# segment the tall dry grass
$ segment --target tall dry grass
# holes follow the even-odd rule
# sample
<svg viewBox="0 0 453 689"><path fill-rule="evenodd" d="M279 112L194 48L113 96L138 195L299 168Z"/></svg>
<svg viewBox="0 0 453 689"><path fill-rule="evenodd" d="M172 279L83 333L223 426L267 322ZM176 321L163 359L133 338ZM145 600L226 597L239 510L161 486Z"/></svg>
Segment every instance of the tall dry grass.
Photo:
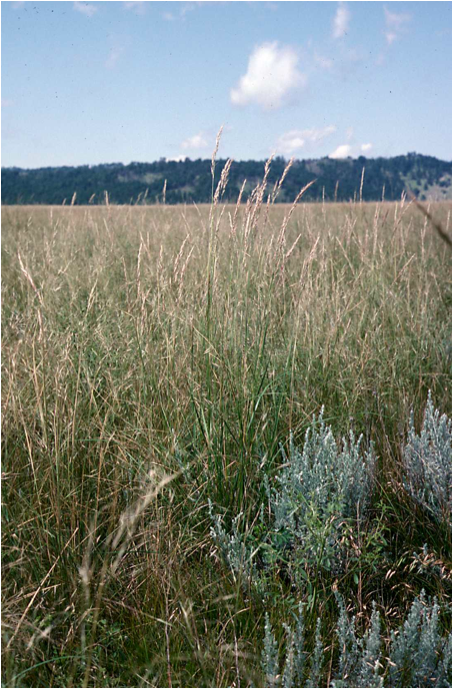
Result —
<svg viewBox="0 0 453 689"><path fill-rule="evenodd" d="M389 549L395 556L394 588L382 585L380 568L359 589L364 616L373 596L390 623L401 618L405 601L423 585L443 597L445 581L408 575L413 550L429 540L448 571L448 547L399 494L401 441L412 407L419 424L429 388L436 407L449 412L451 396L451 276L448 249L412 203L306 205L274 206L264 178L246 205L221 205L228 169L213 188L212 207L20 207L3 209L2 266L3 323L2 392L3 506L3 668L5 686L237 686L260 682L259 648L264 622L263 607L232 582L216 556L209 532L208 497L228 514L242 512L252 525L256 515L258 470L274 471L279 461L279 445L293 430L296 442L324 403L326 420L339 435L352 426L375 444L379 460L380 507L388 515ZM439 204L429 210L445 227L451 206ZM353 600L358 593L353 581L345 583Z"/></svg>

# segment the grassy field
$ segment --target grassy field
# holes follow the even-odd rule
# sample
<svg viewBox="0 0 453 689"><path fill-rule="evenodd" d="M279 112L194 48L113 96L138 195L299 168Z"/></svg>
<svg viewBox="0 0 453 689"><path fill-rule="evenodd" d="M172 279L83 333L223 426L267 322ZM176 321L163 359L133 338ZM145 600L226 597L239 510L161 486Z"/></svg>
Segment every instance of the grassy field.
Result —
<svg viewBox="0 0 453 689"><path fill-rule="evenodd" d="M448 518L438 523L403 488L402 450L413 408L416 430L420 430L429 389L435 407L451 416L451 251L426 218L411 203L277 206L267 202L263 187L248 206L223 206L218 198L211 207L3 207L2 228L3 671L3 686L65 687L70 686L190 687L267 686L261 660L267 612L282 659L287 651L283 623L291 623L301 602L305 611L307 654L312 657L318 615L324 653L321 687L334 678L338 655L336 590L340 593L361 634L369 627L374 600L381 619L382 654L421 589L444 605L450 600L451 546ZM346 558L338 570L322 562L302 564L304 580L291 578L280 560L269 571L264 592L257 593L245 575L229 566L213 530L213 512L231 532L253 535L259 547L266 481L276 485L292 431L296 446L324 405L324 419L338 440L352 429L377 456L367 518L350 526ZM432 214L451 234L451 203L432 205ZM441 611L442 630L449 628L449 613Z"/></svg>

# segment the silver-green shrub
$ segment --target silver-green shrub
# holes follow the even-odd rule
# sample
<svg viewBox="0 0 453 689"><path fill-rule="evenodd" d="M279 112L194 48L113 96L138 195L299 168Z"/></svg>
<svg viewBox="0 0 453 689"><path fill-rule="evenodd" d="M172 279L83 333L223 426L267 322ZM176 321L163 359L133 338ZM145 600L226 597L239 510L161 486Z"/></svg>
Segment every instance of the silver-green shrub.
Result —
<svg viewBox="0 0 453 689"><path fill-rule="evenodd" d="M288 457L282 447L283 467L276 479L276 485L272 488L267 484L269 510L273 517L271 542L274 547L290 549L309 565L317 564L329 569L339 566L339 542L345 520L357 520L362 521L371 498L375 460L373 449L362 451L362 436L356 441L353 433L338 446L330 427L325 424L322 409L318 419L314 418L306 433L302 452L295 445L291 433Z"/></svg>
<svg viewBox="0 0 453 689"><path fill-rule="evenodd" d="M404 623L397 633L392 632L389 659L390 668L389 675L391 686L430 687L440 687L451 686L451 674L447 676L448 664L448 653L451 653L451 647L446 647L452 639L442 639L439 628L439 607L436 601L431 605L426 602L423 590L420 595L414 602Z"/></svg>
<svg viewBox="0 0 453 689"><path fill-rule="evenodd" d="M211 536L220 549L224 558L228 564L235 580L239 574L243 582L258 579L252 575L256 574L253 562L253 551L246 543L246 539L238 529L238 525L242 516L242 512L233 519L230 533L226 532L221 519L218 515L214 513L211 501L209 499L209 511L213 525L210 530Z"/></svg>
<svg viewBox="0 0 453 689"><path fill-rule="evenodd" d="M357 674L357 687L383 687L383 678L379 676L379 672L382 666L380 661L381 657L380 620L378 612L373 602L373 612L371 618L371 624L364 637L360 640L361 654L359 666Z"/></svg>
<svg viewBox="0 0 453 689"><path fill-rule="evenodd" d="M349 619L347 615L343 600L337 593L337 603L339 604L340 612L337 625L337 633L339 645L339 653L338 670L336 674L337 684L334 686L339 686L347 678L351 677L357 665L359 656L359 647L355 632L355 618Z"/></svg>
<svg viewBox="0 0 453 689"><path fill-rule="evenodd" d="M231 569L236 575L241 569L256 585L263 586L264 576L253 576L256 571L253 560L258 553L265 570L271 570L274 564L283 565L292 582L301 585L306 576L306 569L331 570L336 574L340 573L345 555L345 547L341 543L347 521L363 522L372 494L375 460L373 448L363 449L363 437L355 438L352 432L338 445L329 426L324 423L323 408L317 420L315 416L306 433L302 451L296 447L291 432L288 457L282 447L283 465L271 486L268 475L263 475L263 487L267 497L266 509L262 506L258 537L252 534L244 535L238 528L240 517L233 519L231 534L226 533L218 516L211 511L214 526L211 531ZM415 431L413 414L411 414L407 441L403 449L404 472L403 485L408 494L439 521L451 521L452 453L451 420L434 408L429 392L422 429L419 435Z"/></svg>
<svg viewBox="0 0 453 689"><path fill-rule="evenodd" d="M319 617L317 621L314 651L311 662L309 678L305 686L308 687L318 687L322 686L322 669L324 654L324 650L321 635L321 620Z"/></svg>
<svg viewBox="0 0 453 689"><path fill-rule="evenodd" d="M268 613L265 614L265 630L262 657L262 667L265 675L267 687L278 687L280 678L279 675L278 649L277 644L269 619Z"/></svg>
<svg viewBox="0 0 453 689"><path fill-rule="evenodd" d="M452 664L452 652L453 640L451 632L448 637L444 640L442 657L440 661L439 668L439 678L445 678L447 684L445 685L451 687L452 673L453 675ZM438 682L437 687L443 686Z"/></svg>
<svg viewBox="0 0 453 689"><path fill-rule="evenodd" d="M331 430L324 422L322 408L318 419L313 417L312 425L307 429L302 452L295 447L292 432L290 436L289 458L282 449L284 467L278 478L280 488L274 491L272 505L275 516L276 529L289 527L296 535L303 524L305 512L310 504L315 504L320 514L327 515L332 504L337 505L343 517L362 517L370 498L375 457L372 450L362 454L362 436L356 441L351 431L348 440L343 439L340 451Z"/></svg>
<svg viewBox="0 0 453 689"><path fill-rule="evenodd" d="M355 438L353 432L338 445L329 426L324 423L323 408L317 420L315 416L306 433L302 452L296 446L291 432L288 457L282 447L283 465L272 486L267 475L263 475L263 490L267 495L266 509L262 505L259 529L253 534L240 533L239 526L241 515L233 519L230 533L226 533L222 521L209 502L212 523L211 534L236 578L239 572L259 589L265 587L265 571L271 571L274 565L283 566L294 584L302 585L306 575L304 567L337 571L341 570L344 546L340 545L346 521L362 522L372 495L375 456L372 448L366 451L362 449L363 437ZM259 574L253 559L259 554L264 573Z"/></svg>
<svg viewBox="0 0 453 689"><path fill-rule="evenodd" d="M362 637L357 636L354 618L349 619L342 598L337 596L340 612L337 624L338 656L332 668L333 679L330 685L337 689L341 687L369 688L374 687L451 687L451 635L442 637L439 621L439 608L437 602L428 603L423 592L415 600L402 627L392 634L388 658L385 652L385 640L381 637L379 614L374 605L369 628ZM266 676L267 686L278 687L315 687L326 686L323 664L324 651L321 635L321 621L318 617L311 662L307 662L304 640L299 641L303 627L302 609L300 605L296 634L285 624L287 642L282 674L279 670L277 647L267 613L265 624L264 648L262 655L262 668ZM298 657L304 658L299 666Z"/></svg>
<svg viewBox="0 0 453 689"><path fill-rule="evenodd" d="M411 413L407 443L403 449L403 457L405 473L403 484L406 490L416 502L429 512L439 521L447 520L451 522L452 458L452 426L451 421L444 413L441 417L439 410L435 409L429 392L422 429L419 436L415 431L413 413Z"/></svg>
<svg viewBox="0 0 453 689"><path fill-rule="evenodd" d="M282 686L286 688L301 687L303 682L306 659L307 654L305 650L303 607L301 603L299 605L299 612L295 631L288 625L284 624L286 635L286 653L282 678ZM322 645L321 647L321 655L322 653Z"/></svg>
<svg viewBox="0 0 453 689"><path fill-rule="evenodd" d="M355 618L349 619L341 596L337 595L337 600L340 609L340 613L337 625L337 633L339 644L339 654L338 669L335 675L335 679L332 683L334 687L383 687L383 679L379 673L382 666L380 662L381 654L380 619L374 603L370 626L362 638L356 638Z"/></svg>

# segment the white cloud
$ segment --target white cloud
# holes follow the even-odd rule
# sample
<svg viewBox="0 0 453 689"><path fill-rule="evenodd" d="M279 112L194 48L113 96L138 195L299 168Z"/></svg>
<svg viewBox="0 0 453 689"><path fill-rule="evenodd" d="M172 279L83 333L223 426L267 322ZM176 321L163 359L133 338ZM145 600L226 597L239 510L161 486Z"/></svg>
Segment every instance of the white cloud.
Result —
<svg viewBox="0 0 453 689"><path fill-rule="evenodd" d="M405 13L396 13L389 11L385 6L384 9L385 17L387 26L392 28L396 30L401 30L405 28L406 24L410 22L412 18L411 14Z"/></svg>
<svg viewBox="0 0 453 689"><path fill-rule="evenodd" d="M407 28L407 24L411 21L412 17L409 13L397 13L389 11L386 6L384 8L386 28L385 34L388 45L394 43Z"/></svg>
<svg viewBox="0 0 453 689"><path fill-rule="evenodd" d="M333 34L333 38L338 39L343 38L346 33L347 33L350 16L350 12L344 2L340 2L338 7L334 18L332 36Z"/></svg>
<svg viewBox="0 0 453 689"><path fill-rule="evenodd" d="M188 14L199 8L206 7L221 7L225 5L231 5L231 0L210 0L206 1L202 0L193 0L195 1L184 2L178 15L183 19ZM251 7L257 7L262 6L269 10L273 11L278 10L279 6L277 2L264 2L261 0L245 0L245 4ZM161 16L168 21L174 21L177 17L170 12L166 12Z"/></svg>
<svg viewBox="0 0 453 689"><path fill-rule="evenodd" d="M336 131L336 127L334 125L330 125L323 128L297 129L289 131L280 136L275 147L276 152L287 156L291 156L304 147L306 143L310 143L315 144L322 140Z"/></svg>
<svg viewBox="0 0 453 689"><path fill-rule="evenodd" d="M181 147L183 150L194 149L198 149L207 148L209 144L202 133L199 133L187 139L181 143Z"/></svg>
<svg viewBox="0 0 453 689"><path fill-rule="evenodd" d="M94 5L89 3L76 1L73 5L74 9L79 12L89 17L93 16L97 11L98 8Z"/></svg>
<svg viewBox="0 0 453 689"><path fill-rule="evenodd" d="M316 144L332 134L338 129L331 123L329 126L320 128L313 127L312 129L293 129L278 138L275 148L277 153L288 156L292 156L303 148L307 144Z"/></svg>
<svg viewBox="0 0 453 689"><path fill-rule="evenodd" d="M361 150L363 153L367 153L368 152L373 148L373 144L369 143L367 143L361 145Z"/></svg>
<svg viewBox="0 0 453 689"><path fill-rule="evenodd" d="M105 63L105 67L109 69L113 69L116 65L120 57L124 51L124 48L120 46L115 46L117 47L112 47Z"/></svg>
<svg viewBox="0 0 453 689"><path fill-rule="evenodd" d="M346 158L350 155L351 151L351 146L347 144L346 144L336 147L338 148L329 155L329 158L334 159L339 159Z"/></svg>
<svg viewBox="0 0 453 689"><path fill-rule="evenodd" d="M144 15L146 12L146 3L142 0L137 0L133 1L123 2L123 5L126 10L132 10L135 14L140 15Z"/></svg>
<svg viewBox="0 0 453 689"><path fill-rule="evenodd" d="M333 134L336 130L336 125L329 125L323 128L315 128L304 130L307 137L311 142L316 143Z"/></svg>
<svg viewBox="0 0 453 689"><path fill-rule="evenodd" d="M108 43L110 44L110 48L104 64L107 69L114 69L125 52L130 46L130 41L129 37L113 33L108 35Z"/></svg>
<svg viewBox="0 0 453 689"><path fill-rule="evenodd" d="M315 53L314 58L314 60L317 66L324 70L329 70L333 69L335 63L333 58L329 58L319 54Z"/></svg>
<svg viewBox="0 0 453 689"><path fill-rule="evenodd" d="M165 158L166 162L182 162L186 160L187 156L183 154L184 155L181 155L169 158Z"/></svg>
<svg viewBox="0 0 453 689"><path fill-rule="evenodd" d="M289 93L296 91L306 84L306 78L298 68L298 55L293 48L286 46L279 47L278 42L265 43L255 48L250 57L246 74L241 77L237 87L232 89L230 93L232 104L243 106L250 104L257 104L266 109L277 108L283 105Z"/></svg>
<svg viewBox="0 0 453 689"><path fill-rule="evenodd" d="M303 135L303 131L297 130L292 130L280 136L276 144L275 149L278 154L290 156L297 152L305 146L306 140Z"/></svg>
<svg viewBox="0 0 453 689"><path fill-rule="evenodd" d="M196 1L198 2L186 2L181 9L181 16L184 17L188 12L192 12L199 7L215 7L225 5L230 5L229 0L225 0L218 2L213 1L209 2L204 2L201 0Z"/></svg>

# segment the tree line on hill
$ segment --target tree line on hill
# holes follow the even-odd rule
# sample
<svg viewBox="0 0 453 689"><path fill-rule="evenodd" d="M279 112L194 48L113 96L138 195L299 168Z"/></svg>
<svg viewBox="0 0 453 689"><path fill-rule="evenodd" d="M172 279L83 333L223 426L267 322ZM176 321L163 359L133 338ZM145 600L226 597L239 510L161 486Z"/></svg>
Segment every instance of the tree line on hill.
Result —
<svg viewBox="0 0 453 689"><path fill-rule="evenodd" d="M160 160L152 163L134 162L127 165L116 163L95 165L50 167L36 169L2 168L1 204L102 204L106 202L121 204L188 203L210 203L212 195L211 160L191 160L187 158L181 161ZM361 198L365 201L396 200L405 192L412 191L419 199L451 199L452 163L416 153L410 153L398 157L368 159L362 156L356 159L349 158L340 160L327 158L294 161L277 198L277 202L292 202L302 187L316 179L304 196L305 201L348 201ZM233 161L223 200L235 203L245 179L242 201L247 200L253 190L263 179L265 161ZM287 163L283 157L277 157L272 162L268 178L269 192L281 177ZM215 178L216 185L226 161L217 160Z"/></svg>

